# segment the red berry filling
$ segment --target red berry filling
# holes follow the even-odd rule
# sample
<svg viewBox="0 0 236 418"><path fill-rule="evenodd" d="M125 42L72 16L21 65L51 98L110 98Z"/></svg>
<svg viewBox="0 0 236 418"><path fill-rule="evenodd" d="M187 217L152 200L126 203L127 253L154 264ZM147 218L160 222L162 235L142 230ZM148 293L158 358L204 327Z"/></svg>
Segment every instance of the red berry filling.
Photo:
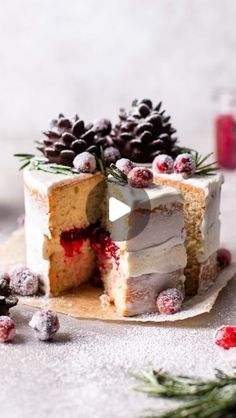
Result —
<svg viewBox="0 0 236 418"><path fill-rule="evenodd" d="M111 238L110 233L100 226L100 222L96 222L96 223L88 225L87 227L79 228L75 228L61 233L60 243L64 249L66 257L71 257L75 255L80 253L83 245L85 241L89 240L91 246L97 257L99 261L99 266L100 272L105 266L105 261L113 258L118 269L119 263L119 254L118 252L119 248Z"/></svg>
<svg viewBox="0 0 236 418"><path fill-rule="evenodd" d="M232 326L223 326L217 330L215 336L215 344L227 350L228 350L231 348L236 348L236 327Z"/></svg>

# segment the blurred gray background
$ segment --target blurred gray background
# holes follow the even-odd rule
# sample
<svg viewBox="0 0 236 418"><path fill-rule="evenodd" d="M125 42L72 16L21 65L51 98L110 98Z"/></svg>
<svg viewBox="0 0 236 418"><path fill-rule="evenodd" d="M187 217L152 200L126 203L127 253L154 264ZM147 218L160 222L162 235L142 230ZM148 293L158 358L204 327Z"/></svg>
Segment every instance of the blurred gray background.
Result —
<svg viewBox="0 0 236 418"><path fill-rule="evenodd" d="M22 210L22 181L18 169L18 162L13 159L12 153L34 150L33 141L41 137L40 130L47 127L48 121L60 111L69 114L76 112L88 121L106 116L116 120L118 107L128 107L133 98L151 97L155 102L161 99L172 117L182 143L206 151L213 149L213 122L214 108L211 96L217 87L234 85L236 70L236 0L230 0L129 0L20 0L0 0L0 131L1 157L0 196L0 238L14 227L12 221Z"/></svg>

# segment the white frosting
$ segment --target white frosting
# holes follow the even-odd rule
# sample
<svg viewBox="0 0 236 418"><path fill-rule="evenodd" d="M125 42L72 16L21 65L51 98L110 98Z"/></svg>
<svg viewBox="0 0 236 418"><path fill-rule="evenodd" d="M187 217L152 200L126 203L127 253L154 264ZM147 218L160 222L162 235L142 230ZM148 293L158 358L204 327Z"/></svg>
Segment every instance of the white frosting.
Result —
<svg viewBox="0 0 236 418"><path fill-rule="evenodd" d="M197 254L198 262L205 262L219 247L220 224L219 220L220 208L221 186L224 181L225 180L221 172L211 176L197 176L185 177L181 174L171 173L173 174L166 174L156 173L157 176L161 178L176 181L181 181L181 183L195 187L204 190L206 198L206 205L201 226L201 235L202 239L201 248Z"/></svg>
<svg viewBox="0 0 236 418"><path fill-rule="evenodd" d="M115 197L123 202L133 210L142 208L142 207L146 208L146 201L149 200L150 204L150 210L154 209L161 204L165 205L174 202L183 202L183 198L180 192L174 188L166 186L152 185L147 188L135 188L128 185L121 185L114 181L108 181L108 191L109 195Z"/></svg>
<svg viewBox="0 0 236 418"><path fill-rule="evenodd" d="M155 176L156 175L161 178L168 179L176 181L181 181L181 183L190 185L204 190L207 197L213 190L214 190L220 186L224 182L224 178L222 173L218 173L210 176L195 176L185 177L184 175L175 173L168 174L158 173L160 172L155 172Z"/></svg>
<svg viewBox="0 0 236 418"><path fill-rule="evenodd" d="M165 243L167 248L171 248L173 245L177 245L184 242L185 235L183 229L184 222L182 209L175 212L170 215L166 212L159 208L164 206L167 209L171 209L172 204L183 203L183 198L180 192L174 188L163 186L154 186L144 189L136 189L126 185L122 186L113 182L108 184L108 197L114 197L129 206L131 210L129 214L120 218L118 222L110 223L109 227L112 238L116 241L119 236L121 230L124 237L122 242L118 242L120 248L132 252L151 247L156 247ZM137 235L133 234L134 229L136 229L136 225L144 224L146 218L146 224L143 230L139 231ZM113 205L112 210L116 211ZM141 209L145 209L144 213Z"/></svg>
<svg viewBox="0 0 236 418"><path fill-rule="evenodd" d="M67 175L61 174L50 173L39 170L35 170L25 169L24 172L24 181L25 185L31 188L36 190L40 193L44 195L48 195L53 187L62 184L70 184L74 182L78 183L78 182L91 177L95 175L101 175L101 173L91 174L84 173Z"/></svg>
<svg viewBox="0 0 236 418"><path fill-rule="evenodd" d="M122 254L120 259L124 273L126 277L136 277L144 274L157 273L167 273L182 269L186 266L187 258L185 249L183 245L177 245L173 247L173 243L166 242L165 244L155 247L148 248L143 250L132 252L126 252Z"/></svg>
<svg viewBox="0 0 236 418"><path fill-rule="evenodd" d="M201 243L201 247L198 251L197 253L197 257L198 261L202 263L206 261L212 254L216 252L219 247L220 231L220 221L217 221L211 225L207 231L204 236L204 238Z"/></svg>

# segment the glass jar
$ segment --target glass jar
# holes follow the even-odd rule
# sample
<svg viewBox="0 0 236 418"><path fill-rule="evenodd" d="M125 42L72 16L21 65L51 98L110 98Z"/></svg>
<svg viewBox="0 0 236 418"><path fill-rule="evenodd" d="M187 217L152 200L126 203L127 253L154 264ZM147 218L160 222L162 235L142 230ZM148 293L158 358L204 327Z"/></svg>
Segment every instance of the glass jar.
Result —
<svg viewBox="0 0 236 418"><path fill-rule="evenodd" d="M220 167L230 169L236 169L236 91L232 90L222 90L217 92L216 96L217 104L217 110L215 120L216 149L217 156L217 160Z"/></svg>

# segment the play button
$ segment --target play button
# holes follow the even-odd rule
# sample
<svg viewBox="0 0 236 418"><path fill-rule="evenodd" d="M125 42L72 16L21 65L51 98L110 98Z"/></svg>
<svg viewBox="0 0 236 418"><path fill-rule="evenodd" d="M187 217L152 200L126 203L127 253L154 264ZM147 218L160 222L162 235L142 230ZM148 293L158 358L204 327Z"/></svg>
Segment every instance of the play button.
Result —
<svg viewBox="0 0 236 418"><path fill-rule="evenodd" d="M108 222L106 226L110 233L113 240L118 243L124 241L129 243L130 251L140 245L141 241L143 238L142 232L149 223L149 219L152 212L151 209L150 195L149 195L151 188L147 189L139 188L134 188L126 184L121 184L114 181L104 180L92 189L88 197L86 208L88 222L92 224L95 222L95 218L96 212L94 206L94 202L97 202L102 193L106 194ZM103 211L103 204L100 209ZM152 231L148 230L148 234Z"/></svg>
<svg viewBox="0 0 236 418"><path fill-rule="evenodd" d="M110 197L109 200L109 221L112 222L119 220L122 217L126 215L131 212L131 208L126 204L119 200L114 197Z"/></svg>

